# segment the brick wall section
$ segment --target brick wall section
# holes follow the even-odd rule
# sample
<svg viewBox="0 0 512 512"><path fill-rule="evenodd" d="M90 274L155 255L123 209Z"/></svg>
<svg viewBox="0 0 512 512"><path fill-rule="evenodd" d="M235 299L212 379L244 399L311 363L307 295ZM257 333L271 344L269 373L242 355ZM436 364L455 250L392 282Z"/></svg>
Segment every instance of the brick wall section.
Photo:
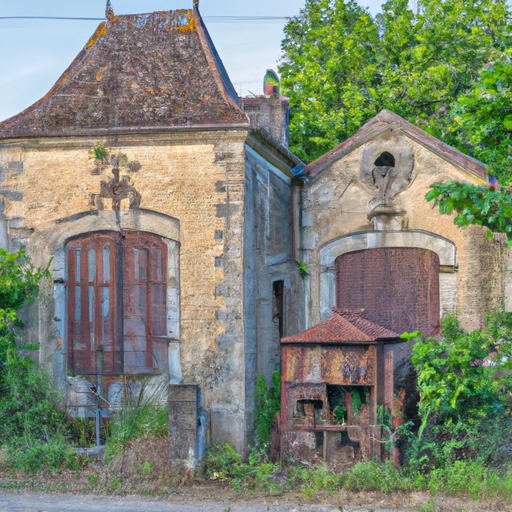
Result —
<svg viewBox="0 0 512 512"><path fill-rule="evenodd" d="M240 98L240 103L241 107L249 117L252 127L260 127L268 131L272 137L288 148L289 132L289 101L287 97L274 95L272 96L264 96Z"/></svg>

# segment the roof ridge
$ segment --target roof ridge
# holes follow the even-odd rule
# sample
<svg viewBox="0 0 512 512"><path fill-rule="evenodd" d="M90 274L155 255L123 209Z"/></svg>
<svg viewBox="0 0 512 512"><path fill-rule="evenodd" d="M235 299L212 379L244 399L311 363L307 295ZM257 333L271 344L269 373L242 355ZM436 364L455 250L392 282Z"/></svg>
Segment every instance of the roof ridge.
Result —
<svg viewBox="0 0 512 512"><path fill-rule="evenodd" d="M357 309L341 308L334 307L330 310L337 314L343 316L349 316L358 315L362 316L365 310L364 308Z"/></svg>
<svg viewBox="0 0 512 512"><path fill-rule="evenodd" d="M443 159L483 180L487 180L487 173L485 164L447 144L433 136L421 128L408 121L390 110L384 109L366 123L352 135L319 158L308 165L303 171L304 176L314 177L332 162L348 154L383 131L386 127L379 131L379 123L391 125L420 144L434 152Z"/></svg>
<svg viewBox="0 0 512 512"><path fill-rule="evenodd" d="M333 314L326 320L298 334L281 339L281 343L337 343L341 344L366 343L372 343L378 340L396 340L400 338L399 334L376 323L368 319L363 316L364 309L332 308Z"/></svg>

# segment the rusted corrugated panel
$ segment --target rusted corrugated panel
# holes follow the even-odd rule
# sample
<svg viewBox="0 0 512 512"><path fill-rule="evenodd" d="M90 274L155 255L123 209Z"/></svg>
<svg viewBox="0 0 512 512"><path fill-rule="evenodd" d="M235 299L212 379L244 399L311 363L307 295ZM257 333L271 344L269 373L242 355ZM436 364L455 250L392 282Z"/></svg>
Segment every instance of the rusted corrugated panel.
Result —
<svg viewBox="0 0 512 512"><path fill-rule="evenodd" d="M323 383L337 385L360 385L369 386L375 383L376 350L375 346L363 347L332 347L284 345L282 349L282 364L283 380L288 382L307 383Z"/></svg>
<svg viewBox="0 0 512 512"><path fill-rule="evenodd" d="M439 331L439 259L436 253L423 249L415 248L378 248L344 254L336 259L337 277L337 307L355 309L364 308L364 316L373 322L399 333L417 330L429 335L437 335Z"/></svg>

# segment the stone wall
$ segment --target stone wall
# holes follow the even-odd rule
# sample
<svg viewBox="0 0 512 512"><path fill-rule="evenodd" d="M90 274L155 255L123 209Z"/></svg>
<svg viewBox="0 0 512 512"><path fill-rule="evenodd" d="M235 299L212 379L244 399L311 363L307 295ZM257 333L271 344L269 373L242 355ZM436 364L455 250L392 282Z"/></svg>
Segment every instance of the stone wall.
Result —
<svg viewBox="0 0 512 512"><path fill-rule="evenodd" d="M53 250L61 248L69 236L96 230L142 229L159 234L180 243L179 260L181 332L179 348L183 381L200 385L203 407L210 412L213 442L228 442L241 451L245 443L245 372L243 274L244 176L244 143L247 131L221 131L90 138L31 139L15 141L3 140L0 146L0 191L3 198L0 215L0 243L13 251L25 245L37 265L47 265ZM100 141L110 150L123 152L134 165L122 172L141 196L140 211L123 209L118 220L106 199L105 210L99 211L95 199L100 191L100 182L112 179L110 167L98 172L87 151ZM65 311L55 312L56 305L66 292L60 281L41 288L48 300L40 304L38 315L31 317L31 332L36 333L41 343L40 362L54 373L55 381L62 384L66 346L65 331L58 323ZM64 260L62 255L52 263L56 272L65 275Z"/></svg>
<svg viewBox="0 0 512 512"><path fill-rule="evenodd" d="M365 148L374 141L366 142L321 171L304 186L302 196L301 258L307 263L310 273L304 312L309 327L321 321L321 311L328 310L334 300L332 271L321 257L344 237L355 247L345 251L362 249L361 243L366 244L366 248L393 246L422 247L438 253L441 259L440 292L442 314L455 308L464 328L471 330L481 326L486 312L498 305L504 295L504 259L506 252L499 238L492 243L487 240L485 230L477 227L461 229L454 225L452 216L442 215L423 199L434 181L463 180L477 184L483 183L480 179L438 156L430 149L406 137L414 158L414 167L410 185L395 197L397 210L405 212L399 219L399 225L378 227L384 231L375 232L373 221L368 220L368 205L372 197L359 178L360 159Z"/></svg>
<svg viewBox="0 0 512 512"><path fill-rule="evenodd" d="M246 147L246 194L244 264L245 262L246 367L248 372L246 381L247 411L247 426L252 431L255 382L259 375L263 373L269 385L272 374L280 365L280 321L284 337L298 331L298 313L297 306L299 278L292 252L292 204L291 179L284 171L272 165L253 149ZM281 311L274 295L275 290L282 281L283 293Z"/></svg>

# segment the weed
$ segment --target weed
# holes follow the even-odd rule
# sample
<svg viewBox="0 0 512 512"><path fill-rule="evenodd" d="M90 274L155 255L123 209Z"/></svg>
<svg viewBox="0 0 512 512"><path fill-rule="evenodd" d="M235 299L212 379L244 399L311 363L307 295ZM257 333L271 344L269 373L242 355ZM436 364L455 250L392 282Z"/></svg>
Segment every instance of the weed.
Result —
<svg viewBox="0 0 512 512"><path fill-rule="evenodd" d="M149 474L150 476L152 471L151 464L147 461L145 461L142 467L142 469L143 473L149 476Z"/></svg>
<svg viewBox="0 0 512 512"><path fill-rule="evenodd" d="M118 478L114 477L111 480L111 488L114 490L116 490L120 488L120 481Z"/></svg>
<svg viewBox="0 0 512 512"><path fill-rule="evenodd" d="M108 155L108 151L102 143L97 143L94 147L94 148L89 151L89 155L93 160L102 162L106 160Z"/></svg>
<svg viewBox="0 0 512 512"><path fill-rule="evenodd" d="M309 276L309 274L307 264L296 261L297 266L299 273L300 276L302 277Z"/></svg>
<svg viewBox="0 0 512 512"><path fill-rule="evenodd" d="M254 426L256 442L256 447L260 450L267 451L271 438L271 431L275 416L280 411L281 399L281 375L279 371L275 371L272 375L271 385L268 389L264 375L260 375L256 385L254 418Z"/></svg>
<svg viewBox="0 0 512 512"><path fill-rule="evenodd" d="M90 485L95 487L96 486L98 485L99 481L99 475L91 473L87 475L87 479Z"/></svg>
<svg viewBox="0 0 512 512"><path fill-rule="evenodd" d="M311 500L313 497L315 492L313 488L311 487L305 487L305 488L301 490L301 493L306 499Z"/></svg>
<svg viewBox="0 0 512 512"><path fill-rule="evenodd" d="M168 436L168 415L167 408L158 405L165 393L167 386L166 382L163 378L157 386L150 378L137 382L137 387L125 378L125 390L124 394L125 400L122 407L112 410L113 418L109 425L106 455L107 461L113 454L119 454L129 442L138 437L149 434L153 434L157 436Z"/></svg>
<svg viewBox="0 0 512 512"><path fill-rule="evenodd" d="M438 512L439 510L434 500L429 500L425 503L424 503L422 507L419 511L420 512Z"/></svg>

